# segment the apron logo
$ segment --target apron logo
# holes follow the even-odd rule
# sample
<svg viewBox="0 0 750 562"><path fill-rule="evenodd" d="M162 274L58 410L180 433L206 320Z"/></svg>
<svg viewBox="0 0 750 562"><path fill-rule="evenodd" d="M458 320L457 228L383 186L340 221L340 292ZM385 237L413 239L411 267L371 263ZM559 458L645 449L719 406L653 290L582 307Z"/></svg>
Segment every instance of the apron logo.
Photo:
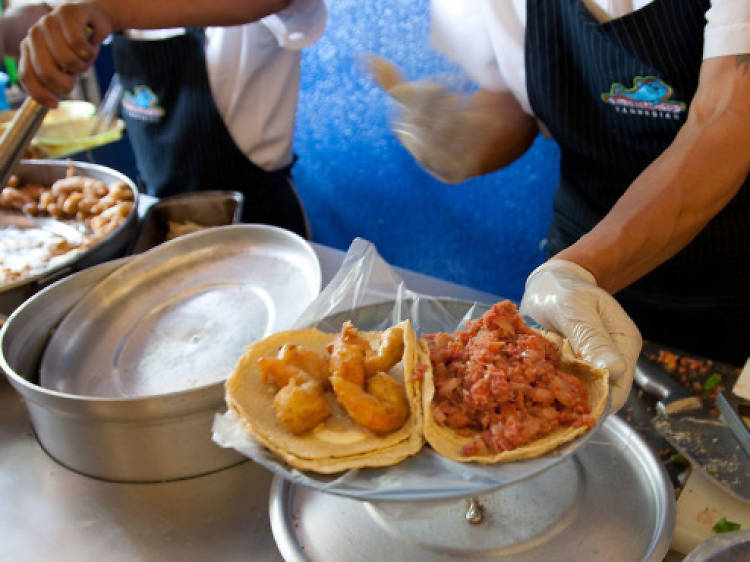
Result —
<svg viewBox="0 0 750 562"><path fill-rule="evenodd" d="M143 85L139 85L134 87L132 92L126 91L123 96L122 107L125 114L134 119L149 122L157 122L162 118L165 112L163 108L158 105L158 98L148 86Z"/></svg>
<svg viewBox="0 0 750 562"><path fill-rule="evenodd" d="M673 92L673 88L659 78L651 76L644 77L636 76L632 88L627 88L619 83L612 83L609 93L601 93L601 100L613 106L617 112L669 119L679 119L686 108L686 103L670 99Z"/></svg>

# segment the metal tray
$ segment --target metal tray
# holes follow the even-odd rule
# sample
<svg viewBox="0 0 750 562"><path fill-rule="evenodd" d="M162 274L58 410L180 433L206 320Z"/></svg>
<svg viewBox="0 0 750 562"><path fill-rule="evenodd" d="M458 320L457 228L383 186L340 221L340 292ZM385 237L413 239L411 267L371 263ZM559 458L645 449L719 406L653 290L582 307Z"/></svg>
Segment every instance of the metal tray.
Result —
<svg viewBox="0 0 750 562"><path fill-rule="evenodd" d="M128 177L113 169L100 165L77 161L72 163L78 174L99 179L107 183L122 181L128 185L134 194L134 208L124 222L114 231L91 247L71 258L71 260L43 273L0 286L0 314L8 315L25 300L46 286L69 274L122 255L135 231L138 221L137 210L139 193L137 187ZM14 170L23 183L32 182L49 186L56 180L65 177L70 163L66 160L21 160Z"/></svg>
<svg viewBox="0 0 750 562"><path fill-rule="evenodd" d="M196 191L163 198L149 208L142 222L139 234L134 240L129 253L133 254L140 253L166 241L169 221L182 222L189 221L207 227L230 225L239 222L242 213L244 198L240 192L234 191Z"/></svg>
<svg viewBox="0 0 750 562"><path fill-rule="evenodd" d="M478 498L484 513L482 524L471 525L465 520L466 500L458 500L412 504L369 503L327 494L274 477L271 491L269 513L273 535L286 562L338 560L407 560L411 562L455 560L572 561L588 560L661 562L668 550L675 523L675 501L672 487L662 466L635 432L620 419L610 416L593 439L562 463L528 480L501 488Z"/></svg>
<svg viewBox="0 0 750 562"><path fill-rule="evenodd" d="M67 315L51 338L41 362L40 381L45 388L78 396L117 398L152 396L205 387L226 379L247 345L271 333L289 328L304 309L319 293L321 285L320 265L312 246L291 231L265 225L238 224L199 231L160 245L134 258L94 287Z"/></svg>
<svg viewBox="0 0 750 562"><path fill-rule="evenodd" d="M334 494L365 500L419 501L461 497L483 493L539 474L562 462L587 442L596 439L609 408L609 399L604 413L593 428L578 438L538 457L511 462L486 465L456 462L437 454L427 445L418 453L393 466L381 468L366 468L329 475L297 470L263 447L241 428L240 422L229 412L216 419L214 426L214 440L220 445L233 448L291 482ZM488 306L465 301L425 297L364 306L323 318L314 326L323 331L336 333L344 320L350 320L361 330L381 330L408 318L419 334L456 329L463 319L479 317L487 310Z"/></svg>

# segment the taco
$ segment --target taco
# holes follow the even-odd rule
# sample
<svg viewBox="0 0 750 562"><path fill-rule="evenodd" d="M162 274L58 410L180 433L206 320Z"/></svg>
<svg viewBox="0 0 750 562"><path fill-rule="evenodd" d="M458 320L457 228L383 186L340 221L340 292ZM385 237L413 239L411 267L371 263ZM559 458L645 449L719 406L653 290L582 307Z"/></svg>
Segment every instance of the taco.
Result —
<svg viewBox="0 0 750 562"><path fill-rule="evenodd" d="M510 300L496 304L480 318L467 323L466 329L454 332L431 334L419 342L419 362L426 366L422 374L423 396L424 436L429 445L440 454L457 461L487 463L507 462L539 456L581 435L593 427L605 410L608 392L608 373L576 358L567 342L557 335L535 330L525 325Z"/></svg>
<svg viewBox="0 0 750 562"><path fill-rule="evenodd" d="M251 435L293 467L323 473L332 473L353 468L393 465L420 450L424 442L422 434L421 382L413 376L418 354L416 335L407 320L383 332L359 332L347 321L338 334L311 329L286 331L274 334L250 346L225 384L227 405Z"/></svg>

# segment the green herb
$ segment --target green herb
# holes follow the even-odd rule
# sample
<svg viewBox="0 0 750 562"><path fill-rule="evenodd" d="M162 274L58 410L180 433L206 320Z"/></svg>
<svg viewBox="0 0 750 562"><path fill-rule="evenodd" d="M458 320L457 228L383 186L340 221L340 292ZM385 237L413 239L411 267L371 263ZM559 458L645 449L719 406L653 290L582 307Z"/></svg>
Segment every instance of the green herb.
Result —
<svg viewBox="0 0 750 562"><path fill-rule="evenodd" d="M741 525L735 522L729 521L723 516L712 528L715 533L720 533L736 531L740 529Z"/></svg>
<svg viewBox="0 0 750 562"><path fill-rule="evenodd" d="M713 373L704 383L703 388L705 392L708 392L715 387L721 384L722 380L721 375L717 373Z"/></svg>
<svg viewBox="0 0 750 562"><path fill-rule="evenodd" d="M18 84L18 75L17 64L15 59L8 55L3 55L3 64L7 73L9 77L9 85Z"/></svg>
<svg viewBox="0 0 750 562"><path fill-rule="evenodd" d="M668 465L672 465L680 467L685 467L689 466L689 461L679 453L671 456L667 462Z"/></svg>

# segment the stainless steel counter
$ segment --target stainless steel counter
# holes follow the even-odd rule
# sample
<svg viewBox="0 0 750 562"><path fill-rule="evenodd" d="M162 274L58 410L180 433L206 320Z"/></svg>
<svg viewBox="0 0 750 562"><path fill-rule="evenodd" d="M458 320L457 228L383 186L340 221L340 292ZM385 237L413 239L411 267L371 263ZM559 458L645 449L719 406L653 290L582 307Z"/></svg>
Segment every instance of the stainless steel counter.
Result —
<svg viewBox="0 0 750 562"><path fill-rule="evenodd" d="M179 481L151 484L124 484L105 482L83 476L57 464L40 447L34 436L25 405L3 376L0 382L0 530L0 560L28 561L53 560L61 562L138 560L149 561L233 560L274 561L282 560L271 535L268 514L268 500L272 473L249 461L209 475ZM420 293L488 303L497 301L498 297L430 277L399 269L408 287ZM329 281L343 260L344 252L314 244L321 263L324 284Z"/></svg>

